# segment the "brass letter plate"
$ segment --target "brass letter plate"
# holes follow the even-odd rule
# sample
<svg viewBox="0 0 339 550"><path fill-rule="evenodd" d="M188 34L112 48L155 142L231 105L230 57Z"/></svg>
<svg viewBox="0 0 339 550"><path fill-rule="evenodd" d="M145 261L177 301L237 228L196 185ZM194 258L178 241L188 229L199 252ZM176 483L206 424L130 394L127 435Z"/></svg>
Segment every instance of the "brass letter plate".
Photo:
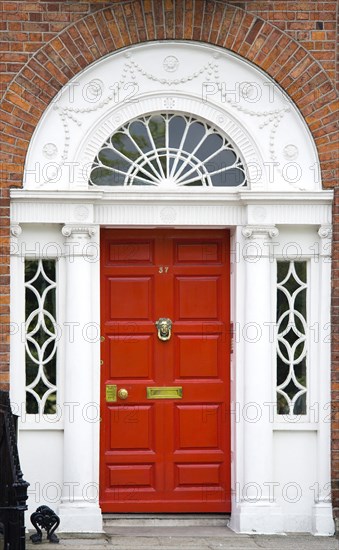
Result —
<svg viewBox="0 0 339 550"><path fill-rule="evenodd" d="M106 385L106 402L116 402L117 400L117 386L115 385Z"/></svg>
<svg viewBox="0 0 339 550"><path fill-rule="evenodd" d="M181 399L183 394L182 387L147 387L147 399Z"/></svg>

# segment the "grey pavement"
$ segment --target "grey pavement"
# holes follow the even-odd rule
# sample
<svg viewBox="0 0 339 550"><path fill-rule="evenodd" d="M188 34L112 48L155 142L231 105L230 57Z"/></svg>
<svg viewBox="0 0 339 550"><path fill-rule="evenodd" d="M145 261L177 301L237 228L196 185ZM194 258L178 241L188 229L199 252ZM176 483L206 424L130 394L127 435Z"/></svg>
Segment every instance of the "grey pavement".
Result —
<svg viewBox="0 0 339 550"><path fill-rule="evenodd" d="M339 550L339 539L334 537L316 537L309 534L266 535L238 535L226 527L217 526L157 527L115 527L109 526L103 535L73 535L58 533L61 542L53 548L60 550L155 550L243 550L247 549L252 550ZM51 548L45 537L40 547ZM27 545L27 550L37 547L29 541Z"/></svg>

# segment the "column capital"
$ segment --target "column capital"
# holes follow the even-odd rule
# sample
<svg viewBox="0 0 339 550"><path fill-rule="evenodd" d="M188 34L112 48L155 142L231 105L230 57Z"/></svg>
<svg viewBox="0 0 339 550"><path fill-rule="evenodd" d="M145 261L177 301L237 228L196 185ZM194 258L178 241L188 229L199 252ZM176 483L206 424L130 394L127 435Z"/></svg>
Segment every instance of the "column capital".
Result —
<svg viewBox="0 0 339 550"><path fill-rule="evenodd" d="M92 239L98 232L98 227L94 225L88 225L84 224L80 225L76 224L67 224L62 227L61 232L66 239L64 243L66 257L71 258L90 258L93 262L95 258L98 259L98 245L95 240L93 242Z"/></svg>
<svg viewBox="0 0 339 550"><path fill-rule="evenodd" d="M319 227L318 234L321 240L320 243L320 256L325 257L331 257L331 253L332 235L333 234L332 229L332 225L330 224L324 224Z"/></svg>
<svg viewBox="0 0 339 550"><path fill-rule="evenodd" d="M17 238L21 235L22 231L22 229L19 223L13 222L10 226L10 232L12 237Z"/></svg>
<svg viewBox="0 0 339 550"><path fill-rule="evenodd" d="M271 239L279 235L279 231L276 226L272 225L247 225L242 228L242 235L247 239L259 239L264 240Z"/></svg>
<svg viewBox="0 0 339 550"><path fill-rule="evenodd" d="M318 234L321 239L332 239L332 226L329 224L324 224L319 227Z"/></svg>
<svg viewBox="0 0 339 550"><path fill-rule="evenodd" d="M10 250L10 255L12 256L16 256L20 255L19 252L19 245L18 240L20 236L22 233L22 227L18 224L20 223L12 222L10 226L10 239L11 243Z"/></svg>
<svg viewBox="0 0 339 550"><path fill-rule="evenodd" d="M73 239L86 237L91 238L96 234L97 230L96 226L92 225L79 225L67 224L62 227L61 232L65 237Z"/></svg>

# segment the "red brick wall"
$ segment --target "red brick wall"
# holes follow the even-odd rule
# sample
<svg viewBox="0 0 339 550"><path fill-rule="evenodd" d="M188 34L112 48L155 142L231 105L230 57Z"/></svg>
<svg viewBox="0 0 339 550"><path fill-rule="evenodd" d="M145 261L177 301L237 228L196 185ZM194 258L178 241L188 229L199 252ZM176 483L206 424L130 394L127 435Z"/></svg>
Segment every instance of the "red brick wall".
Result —
<svg viewBox="0 0 339 550"><path fill-rule="evenodd" d="M338 139L337 116L338 102L334 87L339 85L338 72L336 21L337 1L250 1L246 2L205 0L140 0L101 2L43 0L29 1L0 0L0 10L5 14L0 24L0 89L4 96L0 105L1 142L0 173L1 180L0 287L2 296L0 308L0 386L8 387L9 351L9 187L21 185L25 155L30 138L44 110L62 85L83 68L100 57L121 47L148 40L173 38L200 40L223 46L243 56L263 69L283 87L300 109L315 139L320 159L324 187L336 187L338 179ZM339 303L338 298L339 251L338 233L334 230L333 288L333 335L338 336ZM336 422L333 426L333 484L336 510L339 514L339 426ZM337 336L333 345L333 411L339 410L337 386L339 378L339 341ZM339 216L338 201L335 216Z"/></svg>
<svg viewBox="0 0 339 550"><path fill-rule="evenodd" d="M285 32L305 48L312 53L313 57L319 61L330 78L334 81L336 80L336 44L337 40L336 11L338 7L338 2L332 1L296 1L292 0L286 1L258 1L254 0L245 2L239 2L231 0L230 4L239 6L248 11L256 14L260 17L270 22Z"/></svg>

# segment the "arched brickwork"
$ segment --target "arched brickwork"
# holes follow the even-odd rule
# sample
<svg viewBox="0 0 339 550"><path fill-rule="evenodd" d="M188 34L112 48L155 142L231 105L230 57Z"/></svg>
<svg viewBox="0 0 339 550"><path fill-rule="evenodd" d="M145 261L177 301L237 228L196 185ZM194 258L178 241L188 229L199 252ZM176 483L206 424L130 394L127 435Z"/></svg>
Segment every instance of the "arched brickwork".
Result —
<svg viewBox="0 0 339 550"><path fill-rule="evenodd" d="M126 3L116 3L85 17L64 30L38 51L23 68L11 84L1 104L7 146L4 151L3 171L7 185L20 185L25 155L30 138L44 110L60 88L72 77L91 63L103 56L123 47L149 40L178 39L204 41L229 49L257 65L277 81L299 107L316 141L321 164L324 186L330 187L335 185L335 154L338 146L335 141L336 123L336 93L330 80L321 66L308 51L278 28L260 18L226 2L195 0L191 2L144 2L139 0Z"/></svg>

